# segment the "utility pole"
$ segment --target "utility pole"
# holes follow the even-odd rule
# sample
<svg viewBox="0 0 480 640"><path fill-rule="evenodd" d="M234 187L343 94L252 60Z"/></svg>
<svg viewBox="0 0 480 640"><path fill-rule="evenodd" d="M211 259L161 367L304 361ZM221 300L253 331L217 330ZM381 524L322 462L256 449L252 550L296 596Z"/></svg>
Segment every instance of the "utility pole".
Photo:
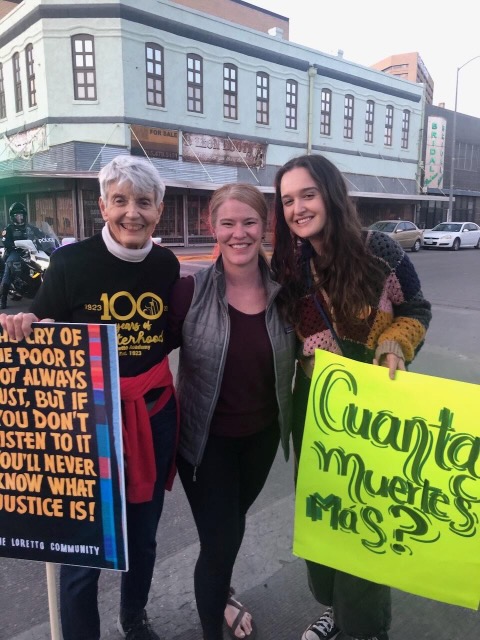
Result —
<svg viewBox="0 0 480 640"><path fill-rule="evenodd" d="M454 182L456 143L456 123L457 117L458 95L459 71L471 62L479 58L480 58L479 54L458 67L456 71L456 77L455 98L453 118L452 128L451 151L450 174L449 201L447 215L447 222L451 222L453 215L453 200Z"/></svg>

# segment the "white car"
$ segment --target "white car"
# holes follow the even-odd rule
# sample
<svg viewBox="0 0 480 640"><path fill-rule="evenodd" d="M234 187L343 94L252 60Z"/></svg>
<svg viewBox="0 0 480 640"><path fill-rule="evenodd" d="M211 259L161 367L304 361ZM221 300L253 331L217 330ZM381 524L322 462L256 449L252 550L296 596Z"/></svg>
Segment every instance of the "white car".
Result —
<svg viewBox="0 0 480 640"><path fill-rule="evenodd" d="M430 230L424 231L423 240L423 247L426 248L432 247L449 248L455 251L465 247L472 247L480 249L480 227L476 224L472 222L442 222Z"/></svg>

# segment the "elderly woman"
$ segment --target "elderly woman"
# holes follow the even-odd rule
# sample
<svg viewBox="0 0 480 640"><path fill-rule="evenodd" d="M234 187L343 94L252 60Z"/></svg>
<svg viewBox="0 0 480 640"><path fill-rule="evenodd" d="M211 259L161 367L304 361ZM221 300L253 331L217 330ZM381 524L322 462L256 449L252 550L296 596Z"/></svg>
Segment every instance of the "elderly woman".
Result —
<svg viewBox="0 0 480 640"><path fill-rule="evenodd" d="M125 451L129 452L128 441L137 440L139 455L126 455L127 519L129 571L122 574L120 613L117 628L129 640L158 640L159 636L150 627L145 612L156 556L156 533L163 506L164 490L173 477L177 422L176 405L164 338L166 315L171 288L179 276L179 262L172 252L153 243L151 237L163 210L164 185L154 167L145 160L124 155L116 157L99 172L101 194L99 205L105 224L101 233L78 243L62 247L53 254L43 283L29 313L12 316L1 314L0 321L12 338L21 339L30 333L32 322L47 318L62 322L85 323L117 323L119 343L122 411L124 426ZM100 623L97 602L97 586L100 569L62 565L60 577L60 597L63 640L100 640Z"/></svg>

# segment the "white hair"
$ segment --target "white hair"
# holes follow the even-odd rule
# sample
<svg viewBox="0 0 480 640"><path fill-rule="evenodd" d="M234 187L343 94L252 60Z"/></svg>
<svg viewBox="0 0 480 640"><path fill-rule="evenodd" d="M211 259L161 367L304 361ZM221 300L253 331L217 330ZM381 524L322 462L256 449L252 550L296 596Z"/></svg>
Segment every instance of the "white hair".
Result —
<svg viewBox="0 0 480 640"><path fill-rule="evenodd" d="M142 158L129 155L119 155L101 169L98 176L100 187L101 197L106 202L109 187L113 183L121 184L126 182L130 184L134 192L138 194L154 192L155 200L155 205L158 207L163 200L165 192L165 185L158 172L155 168L149 161Z"/></svg>

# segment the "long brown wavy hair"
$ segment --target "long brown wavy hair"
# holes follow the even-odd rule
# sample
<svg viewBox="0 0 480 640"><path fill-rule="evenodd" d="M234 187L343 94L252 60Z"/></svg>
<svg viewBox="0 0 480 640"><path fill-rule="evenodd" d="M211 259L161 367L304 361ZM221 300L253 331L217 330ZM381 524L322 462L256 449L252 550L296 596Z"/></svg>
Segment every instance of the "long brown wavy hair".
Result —
<svg viewBox="0 0 480 640"><path fill-rule="evenodd" d="M349 324L365 316L365 311L378 300L378 293L386 275L378 261L369 251L365 242L365 236L355 207L349 196L344 178L335 165L323 156L315 154L296 157L285 164L276 174L274 249L272 257L272 267L276 278L283 286L282 300L290 319L296 323L296 304L299 299L314 288L323 288L328 294L336 321ZM284 175L295 168L303 168L307 170L318 188L326 208L326 223L321 233L322 251L319 255L309 242L298 238L290 229L285 220L281 195L281 182ZM315 273L315 285L308 277L312 260Z"/></svg>

